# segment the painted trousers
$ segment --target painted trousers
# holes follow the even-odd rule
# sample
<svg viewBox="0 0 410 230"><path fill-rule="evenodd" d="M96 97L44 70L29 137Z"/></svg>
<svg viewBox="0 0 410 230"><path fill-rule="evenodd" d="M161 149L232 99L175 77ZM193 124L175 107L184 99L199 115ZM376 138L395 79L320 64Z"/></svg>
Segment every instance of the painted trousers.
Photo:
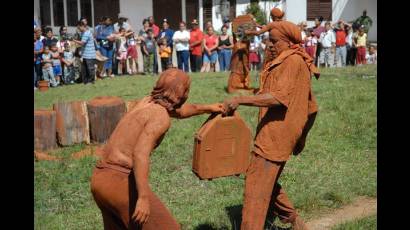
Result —
<svg viewBox="0 0 410 230"><path fill-rule="evenodd" d="M135 223L131 218L134 212L138 196L133 172L127 169L116 166L109 165L99 162L93 172L91 179L91 191L97 205L101 211L105 230L179 230L180 226L179 225L165 206L154 193L149 194L150 207L150 214L147 222L143 225Z"/></svg>
<svg viewBox="0 0 410 230"><path fill-rule="evenodd" d="M296 211L286 194L284 190L278 182L278 178L279 178L286 162L276 162L270 161L252 152L252 159L246 174L245 184L244 201L242 213L242 219L241 230L263 230L268 209L272 209L274 215L278 217L284 223L290 223L294 221L297 215Z"/></svg>

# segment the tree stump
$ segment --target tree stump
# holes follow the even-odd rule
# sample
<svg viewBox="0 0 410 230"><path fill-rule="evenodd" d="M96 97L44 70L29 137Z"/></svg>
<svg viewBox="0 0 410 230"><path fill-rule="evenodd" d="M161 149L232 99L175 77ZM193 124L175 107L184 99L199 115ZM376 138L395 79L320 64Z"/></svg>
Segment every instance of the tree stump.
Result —
<svg viewBox="0 0 410 230"><path fill-rule="evenodd" d="M128 101L126 102L127 112L131 111L138 103L139 102L141 101L139 100L130 100L132 101Z"/></svg>
<svg viewBox="0 0 410 230"><path fill-rule="evenodd" d="M122 117L126 112L126 106L124 101L118 97L104 96L102 97L97 97L88 102L87 105L88 115L90 127L90 138L93 143L104 143L109 137L115 128L117 124Z"/></svg>
<svg viewBox="0 0 410 230"><path fill-rule="evenodd" d="M53 104L53 109L56 113L56 120L57 140L59 144L63 146L67 146L75 144L84 142L88 144L90 143L90 137L88 116L86 103L83 101L76 101L72 102L62 102Z"/></svg>
<svg viewBox="0 0 410 230"><path fill-rule="evenodd" d="M52 149L56 147L56 115L55 111L49 110L35 110L34 113L34 149L40 151L46 151Z"/></svg>

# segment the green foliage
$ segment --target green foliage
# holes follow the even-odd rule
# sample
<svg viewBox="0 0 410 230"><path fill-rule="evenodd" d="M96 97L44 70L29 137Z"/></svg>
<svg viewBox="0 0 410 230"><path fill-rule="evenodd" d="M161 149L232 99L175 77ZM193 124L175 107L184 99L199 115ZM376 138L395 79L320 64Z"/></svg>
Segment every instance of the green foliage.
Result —
<svg viewBox="0 0 410 230"><path fill-rule="evenodd" d="M266 14L263 10L259 5L257 2L253 2L247 6L246 11L245 9L246 14L251 14L256 18L257 24L258 22L261 26L262 25L266 24L267 20L266 19Z"/></svg>

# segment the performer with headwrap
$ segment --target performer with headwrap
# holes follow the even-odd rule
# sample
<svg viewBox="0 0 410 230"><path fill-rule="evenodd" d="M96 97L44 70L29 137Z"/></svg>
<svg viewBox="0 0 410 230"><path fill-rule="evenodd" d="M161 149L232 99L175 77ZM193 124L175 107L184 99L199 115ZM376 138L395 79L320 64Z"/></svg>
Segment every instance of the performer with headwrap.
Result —
<svg viewBox="0 0 410 230"><path fill-rule="evenodd" d="M170 117L185 118L206 113L218 113L223 112L223 105L219 103L207 105L186 104L190 86L190 77L182 71L173 68L162 72L150 96L146 97L122 118L108 140L102 151L102 157L95 167L91 180L91 189L94 199L101 211L105 230L148 229L155 230L160 229L169 230L180 229L179 225L168 210L155 194L151 191L148 180L150 157L151 152L159 145L170 126Z"/></svg>
<svg viewBox="0 0 410 230"><path fill-rule="evenodd" d="M232 53L230 68L231 72L228 81L228 85L227 89L228 93L232 93L239 89L249 89L250 83L249 55L249 48L250 44L249 40L245 39L241 40L237 40L234 34L234 45Z"/></svg>
<svg viewBox="0 0 410 230"><path fill-rule="evenodd" d="M224 105L227 113L231 112L241 105L260 107L259 118L259 123L257 128L251 162L246 174L241 230L259 230L263 229L269 205L273 208L274 214L283 222L292 224L294 230L308 229L298 214L278 181L286 162L292 154L297 155L303 150L308 132L312 126L318 110L315 98L311 89L311 75L314 74L318 79L319 73L311 58L301 46L301 32L296 25L287 21L275 20L264 29L269 28L271 45L271 59L267 61L261 75L259 92L253 96L240 96L225 100ZM276 17L278 9L274 9L272 15Z"/></svg>

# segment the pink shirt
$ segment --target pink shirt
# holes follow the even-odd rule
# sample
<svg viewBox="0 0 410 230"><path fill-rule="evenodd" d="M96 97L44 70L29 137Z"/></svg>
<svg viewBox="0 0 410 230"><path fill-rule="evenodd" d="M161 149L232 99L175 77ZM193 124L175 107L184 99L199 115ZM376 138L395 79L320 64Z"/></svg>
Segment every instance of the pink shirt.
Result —
<svg viewBox="0 0 410 230"><path fill-rule="evenodd" d="M216 45L218 40L218 36L214 35L209 36L207 33L204 37L205 41L206 48L207 46L208 48L212 47Z"/></svg>

